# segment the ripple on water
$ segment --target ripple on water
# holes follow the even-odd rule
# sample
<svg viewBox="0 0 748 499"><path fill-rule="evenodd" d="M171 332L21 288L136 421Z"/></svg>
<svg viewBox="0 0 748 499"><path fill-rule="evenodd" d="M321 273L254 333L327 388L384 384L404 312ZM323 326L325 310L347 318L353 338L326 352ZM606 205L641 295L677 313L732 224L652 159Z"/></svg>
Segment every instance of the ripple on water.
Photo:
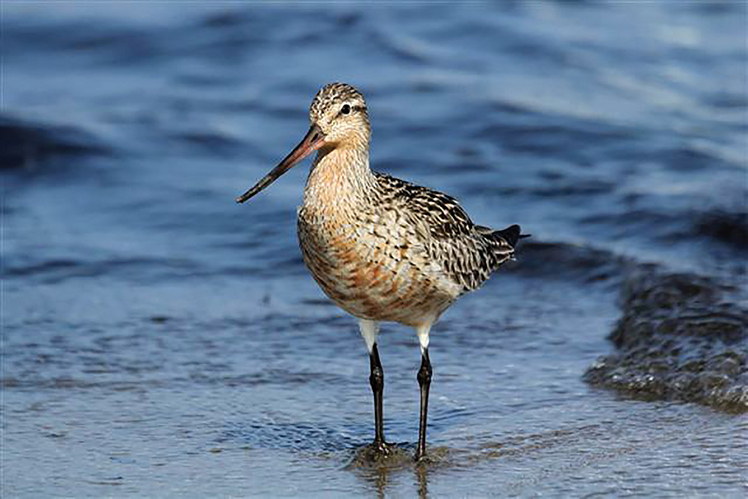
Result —
<svg viewBox="0 0 748 499"><path fill-rule="evenodd" d="M68 125L62 126L36 123L0 114L0 170L24 169L29 172L54 157L74 157L112 155L111 149L92 134L77 127Z"/></svg>

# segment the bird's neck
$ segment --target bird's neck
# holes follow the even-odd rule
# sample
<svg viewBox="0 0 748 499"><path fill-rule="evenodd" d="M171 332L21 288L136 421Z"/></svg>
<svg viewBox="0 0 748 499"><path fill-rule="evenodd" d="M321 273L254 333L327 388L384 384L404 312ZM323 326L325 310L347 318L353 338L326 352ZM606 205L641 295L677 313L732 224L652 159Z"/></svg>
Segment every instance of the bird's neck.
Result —
<svg viewBox="0 0 748 499"><path fill-rule="evenodd" d="M328 211L335 210L340 207L352 207L360 203L364 202L367 194L376 180L369 167L369 153L368 144L364 147L337 147L326 149L320 149L309 173L304 194L304 207L322 211Z"/></svg>

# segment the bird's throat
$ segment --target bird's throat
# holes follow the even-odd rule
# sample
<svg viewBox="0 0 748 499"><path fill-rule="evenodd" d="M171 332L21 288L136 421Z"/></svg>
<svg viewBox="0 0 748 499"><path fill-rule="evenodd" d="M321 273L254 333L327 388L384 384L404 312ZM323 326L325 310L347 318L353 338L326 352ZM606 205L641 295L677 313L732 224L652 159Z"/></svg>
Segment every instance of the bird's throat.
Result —
<svg viewBox="0 0 748 499"><path fill-rule="evenodd" d="M369 158L368 149L356 148L337 147L337 148L320 150L310 170L304 193L304 207L329 208L334 208L343 204L348 205L360 202L371 187L371 183L376 181L369 167Z"/></svg>

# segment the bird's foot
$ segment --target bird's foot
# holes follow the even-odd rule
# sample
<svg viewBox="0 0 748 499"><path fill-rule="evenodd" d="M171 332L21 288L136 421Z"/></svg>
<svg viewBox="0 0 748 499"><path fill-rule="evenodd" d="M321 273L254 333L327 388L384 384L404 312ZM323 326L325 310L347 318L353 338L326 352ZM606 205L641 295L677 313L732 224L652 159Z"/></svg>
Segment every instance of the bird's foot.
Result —
<svg viewBox="0 0 748 499"><path fill-rule="evenodd" d="M449 459L449 448L437 446L429 446L428 452L424 451L419 452L416 448L415 457L411 457L418 468L424 467L429 467L433 465L441 465Z"/></svg>
<svg viewBox="0 0 748 499"><path fill-rule="evenodd" d="M396 444L387 443L383 440L375 440L374 442L366 446L360 450L359 455L364 461L371 463L377 463L381 464L387 462L389 459L395 452L397 448Z"/></svg>
<svg viewBox="0 0 748 499"><path fill-rule="evenodd" d="M350 466L357 468L387 468L391 469L404 468L412 465L413 456L406 444L389 443L384 441L380 442L373 442L357 449Z"/></svg>
<svg viewBox="0 0 748 499"><path fill-rule="evenodd" d="M381 458L388 456L391 452L394 447L394 444L389 444L383 440L379 440L375 439L371 446L370 445L371 452Z"/></svg>

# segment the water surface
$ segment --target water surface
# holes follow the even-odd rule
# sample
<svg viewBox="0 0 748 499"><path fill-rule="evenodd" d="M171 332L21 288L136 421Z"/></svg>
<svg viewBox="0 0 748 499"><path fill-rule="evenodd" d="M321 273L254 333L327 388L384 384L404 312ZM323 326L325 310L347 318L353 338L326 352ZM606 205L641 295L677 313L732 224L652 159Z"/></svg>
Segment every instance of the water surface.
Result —
<svg viewBox="0 0 748 499"><path fill-rule="evenodd" d="M741 497L746 493L748 385L746 315L746 6L739 2L642 3L532 2L366 6L331 4L291 5L51 2L3 4L4 61L0 159L3 180L2 491L9 497L194 496L582 496L595 494ZM331 80L352 82L366 94L373 126L372 167L455 195L477 223L499 227L519 222L533 237L484 288L455 304L432 331L431 357L434 368L428 433L433 462L419 468L403 461L384 467L359 465L355 453L374 436L367 354L352 319L328 302L303 267L295 236L295 208L300 202L306 167L298 167L245 207L232 201L284 156L306 131L308 105L318 88ZM387 324L381 337L387 437L411 453L417 434L419 350L411 330ZM682 339L682 310L699 310L699 341ZM639 322L618 345L607 338L632 317ZM626 345L677 355L643 357ZM721 337L725 316L735 330L728 342ZM717 381L728 395L706 394ZM685 371L694 387L678 388Z"/></svg>

